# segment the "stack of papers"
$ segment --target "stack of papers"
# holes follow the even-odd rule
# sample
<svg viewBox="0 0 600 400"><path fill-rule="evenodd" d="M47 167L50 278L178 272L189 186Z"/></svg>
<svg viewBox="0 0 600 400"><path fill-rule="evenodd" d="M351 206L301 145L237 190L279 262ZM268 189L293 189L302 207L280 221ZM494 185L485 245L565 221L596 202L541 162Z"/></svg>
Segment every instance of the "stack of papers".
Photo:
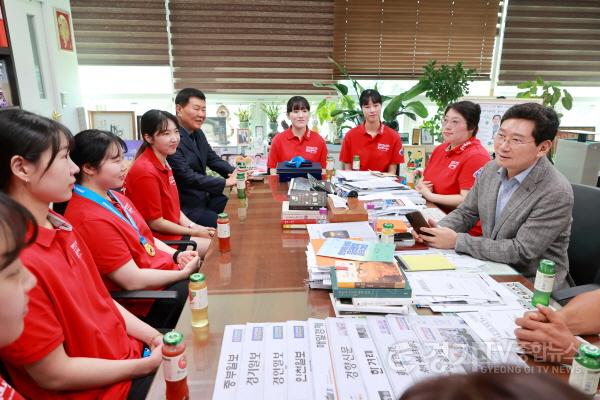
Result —
<svg viewBox="0 0 600 400"><path fill-rule="evenodd" d="M331 289L331 284L330 269L335 266L335 258L329 257L317 256L317 253L327 238L348 238L361 239L367 242L377 241L377 236L366 221L360 222L321 224L308 225L307 229L311 240L308 244L306 250L308 278L308 284L311 289Z"/></svg>
<svg viewBox="0 0 600 400"><path fill-rule="evenodd" d="M398 398L413 384L427 378L453 373L464 373L499 364L512 364L525 369L526 365L518 356L516 349L494 342L485 343L466 321L457 316L442 316L388 315L384 317L310 319L306 321L295 321L264 323L249 323L245 325L229 325L225 327L214 390L213 399L239 399L248 400L268 398L307 399L386 399ZM497 334L507 336L502 328ZM473 318L471 324L479 321Z"/></svg>
<svg viewBox="0 0 600 400"><path fill-rule="evenodd" d="M396 215L403 215L409 212L420 210L421 208L416 205L406 196L395 196L386 192L379 196L376 194L371 194L358 198L368 204L373 204L374 208L372 212L375 216Z"/></svg>
<svg viewBox="0 0 600 400"><path fill-rule="evenodd" d="M474 311L494 308L499 309L516 309L523 310L523 306L517 295L505 286L497 282L486 273L465 273L457 271L433 271L429 272L407 272L406 276L411 286L413 293L413 300L415 304L428 307L435 312L451 312Z"/></svg>

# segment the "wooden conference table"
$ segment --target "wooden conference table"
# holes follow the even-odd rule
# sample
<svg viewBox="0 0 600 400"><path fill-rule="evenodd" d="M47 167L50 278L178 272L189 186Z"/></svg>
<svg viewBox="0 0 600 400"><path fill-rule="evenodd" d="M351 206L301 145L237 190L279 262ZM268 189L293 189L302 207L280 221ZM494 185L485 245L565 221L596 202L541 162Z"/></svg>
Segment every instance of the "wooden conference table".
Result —
<svg viewBox="0 0 600 400"><path fill-rule="evenodd" d="M225 325L252 322L274 322L335 316L327 290L311 290L306 287L307 272L305 251L308 240L307 231L283 232L280 226L281 201L286 200L287 184L277 183L277 176L269 176L262 182L253 182L245 205L232 193L226 209L231 219L231 252L220 254L216 240L211 243L201 271L206 275L209 294L209 326L201 329L191 328L189 304L184 308L176 329L184 334L187 350L188 383L191 399L211 399ZM146 399L165 399L165 387L162 366L156 375ZM521 275L495 276L498 281L519 281L531 289L532 284Z"/></svg>

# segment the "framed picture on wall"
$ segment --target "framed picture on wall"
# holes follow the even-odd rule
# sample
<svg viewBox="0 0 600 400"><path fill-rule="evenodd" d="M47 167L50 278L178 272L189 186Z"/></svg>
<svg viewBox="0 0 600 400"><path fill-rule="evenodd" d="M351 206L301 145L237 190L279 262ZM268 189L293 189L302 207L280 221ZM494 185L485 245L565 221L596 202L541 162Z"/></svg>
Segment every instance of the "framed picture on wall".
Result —
<svg viewBox="0 0 600 400"><path fill-rule="evenodd" d="M239 128L238 130L237 128L238 145L242 145L241 146L250 144L249 143L250 135L250 130L247 128Z"/></svg>
<svg viewBox="0 0 600 400"><path fill-rule="evenodd" d="M409 136L410 136L408 132L402 132L400 133L401 139L401 141L403 145L409 144Z"/></svg>
<svg viewBox="0 0 600 400"><path fill-rule="evenodd" d="M66 11L59 9L55 9L55 19L58 36L59 46L60 49L66 51L73 51L73 38L71 26L71 18L70 14Z"/></svg>
<svg viewBox="0 0 600 400"><path fill-rule="evenodd" d="M136 128L136 119L135 112L131 111L88 111L90 128L104 130L111 132L124 140L135 140L137 135Z"/></svg>
<svg viewBox="0 0 600 400"><path fill-rule="evenodd" d="M414 145L419 145L420 138L421 134L421 132L420 128L414 128L412 133L411 144Z"/></svg>
<svg viewBox="0 0 600 400"><path fill-rule="evenodd" d="M416 170L414 169L424 170L426 162L426 151L425 147L421 146L406 146L404 149L405 159L407 166L409 170Z"/></svg>
<svg viewBox="0 0 600 400"><path fill-rule="evenodd" d="M423 145L430 145L434 143L434 141L433 137L427 129L421 129L420 138L420 144Z"/></svg>

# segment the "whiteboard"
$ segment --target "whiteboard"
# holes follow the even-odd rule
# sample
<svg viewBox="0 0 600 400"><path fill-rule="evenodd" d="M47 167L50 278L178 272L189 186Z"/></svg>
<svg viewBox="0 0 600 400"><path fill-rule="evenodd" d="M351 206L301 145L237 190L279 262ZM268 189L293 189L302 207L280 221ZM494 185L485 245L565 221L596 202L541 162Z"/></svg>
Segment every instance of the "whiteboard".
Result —
<svg viewBox="0 0 600 400"><path fill-rule="evenodd" d="M506 98L484 97L465 97L458 100L459 101L467 100L479 104L481 108L481 112L478 132L476 136L484 147L489 149L493 149L493 142L496 132L500 126L500 118L512 105L532 102L542 104L542 99L534 98Z"/></svg>

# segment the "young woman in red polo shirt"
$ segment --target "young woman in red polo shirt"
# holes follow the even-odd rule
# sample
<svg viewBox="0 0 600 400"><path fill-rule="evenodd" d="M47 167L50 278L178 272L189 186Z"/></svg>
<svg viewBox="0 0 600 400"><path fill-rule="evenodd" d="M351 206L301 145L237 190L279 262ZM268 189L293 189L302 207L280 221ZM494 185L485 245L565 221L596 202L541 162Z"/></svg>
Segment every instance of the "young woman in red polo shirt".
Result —
<svg viewBox="0 0 600 400"><path fill-rule="evenodd" d="M468 101L462 101L450 105L446 108L442 124L443 143L435 148L425 169L422 181L415 187L425 199L434 203L448 213L462 203L475 182L477 173L491 158L488 152L475 137L478 130L481 109L478 104ZM480 237L482 231L479 223L469 232Z"/></svg>
<svg viewBox="0 0 600 400"><path fill-rule="evenodd" d="M8 345L18 339L24 328L24 319L27 312L28 292L36 285L36 279L27 268L23 266L18 257L21 250L35 241L37 232L35 221L30 213L23 207L5 194L0 192L0 248L0 302L2 306L0 310L0 348ZM18 393L0 375L0 400L23 400L22 396ZM27 236L28 226L33 229Z"/></svg>
<svg viewBox="0 0 600 400"><path fill-rule="evenodd" d="M196 251L177 251L152 235L151 231L141 215L126 196L111 189L122 187L126 172L123 160L126 144L117 136L109 132L97 130L85 130L74 137L74 146L70 154L72 159L79 168L74 194L67 207L65 216L73 225L86 242L102 275L109 290L137 290L163 288L179 292L177 304L159 301L141 301L123 303L129 310L153 326L158 327L159 320L164 323L160 327L173 328L187 298L188 291L186 278L198 269L200 261Z"/></svg>
<svg viewBox="0 0 600 400"><path fill-rule="evenodd" d="M382 97L376 90L368 89L361 93L359 101L363 114L364 123L348 131L345 136L343 141L339 159L344 165L344 169L352 169L353 156L359 156L361 171L371 170L396 174L398 164L404 162L402 146L400 135L396 131L382 123L380 118L382 103Z"/></svg>
<svg viewBox="0 0 600 400"><path fill-rule="evenodd" d="M8 370L17 390L27 398L42 399L108 399L125 398L131 393L139 394L139 384L148 382L146 376L154 372L161 362L161 334L113 301L103 283L89 250L83 240L65 219L48 209L50 203L70 200L78 168L68 157L73 137L66 127L55 121L21 110L7 110L0 113L0 188L29 211L33 216L39 230L34 243L20 253L20 259L37 279L37 284L29 293L29 311L25 318L25 328L19 339L0 350L0 356ZM149 357L141 358L143 342L153 349ZM132 385L132 378L143 378Z"/></svg>
<svg viewBox="0 0 600 400"><path fill-rule="evenodd" d="M277 163L287 161L296 156L300 156L307 160L314 162L319 162L323 170L326 166L327 154L327 149L325 140L317 133L309 129L308 125L310 113L310 106L307 99L301 96L294 96L287 101L287 117L291 122L291 126L283 132L278 134L273 138L268 157L267 167L273 169L277 167Z"/></svg>
<svg viewBox="0 0 600 400"><path fill-rule="evenodd" d="M206 227L193 223L180 209L179 195L172 171L167 161L167 156L175 153L180 140L178 128L178 122L175 116L165 111L157 110L149 110L142 116L140 124L144 142L140 148L125 180L125 193L142 215L156 238L164 240L194 240L198 245L197 250L200 255L204 255L216 230L211 227Z"/></svg>

